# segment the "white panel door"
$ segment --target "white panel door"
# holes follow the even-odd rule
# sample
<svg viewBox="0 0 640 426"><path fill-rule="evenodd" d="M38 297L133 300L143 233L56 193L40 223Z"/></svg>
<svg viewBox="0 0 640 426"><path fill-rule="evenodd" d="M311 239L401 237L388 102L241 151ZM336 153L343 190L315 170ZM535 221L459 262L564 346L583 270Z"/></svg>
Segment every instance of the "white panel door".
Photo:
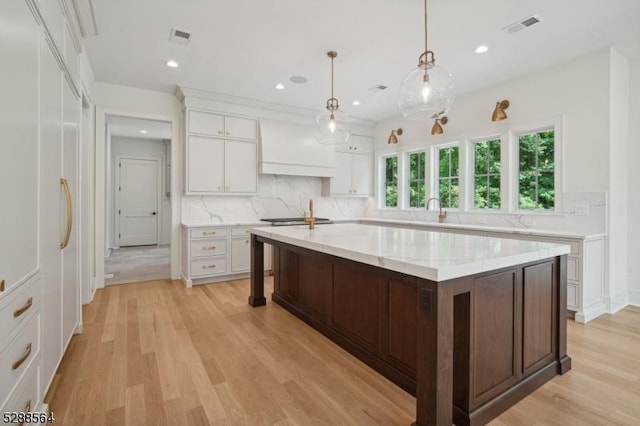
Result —
<svg viewBox="0 0 640 426"><path fill-rule="evenodd" d="M250 142L226 141L225 146L225 190L228 192L241 193L252 193L257 192L257 176L256 143Z"/></svg>
<svg viewBox="0 0 640 426"><path fill-rule="evenodd" d="M354 195L373 195L373 154L354 154L352 160L352 187Z"/></svg>
<svg viewBox="0 0 640 426"><path fill-rule="evenodd" d="M331 178L331 195L350 195L352 187L351 182L351 159L352 155L350 153L336 152L335 154L336 166L335 177Z"/></svg>
<svg viewBox="0 0 640 426"><path fill-rule="evenodd" d="M66 348L79 323L80 303L79 268L78 231L79 207L79 131L79 100L72 91L68 83L63 81L63 136L62 141L63 163L62 174L68 183L72 202L71 203L70 217L71 232L68 244L62 251L63 268L62 283L62 348ZM67 218L66 205L62 205L65 209L63 219ZM63 223L63 230L65 230L67 223Z"/></svg>
<svg viewBox="0 0 640 426"><path fill-rule="evenodd" d="M30 276L38 267L38 115L38 56L39 30L34 18L25 1L21 0L3 0L0 4L0 92L4 101L0 106L0 282L4 281L4 291L8 292L10 288Z"/></svg>
<svg viewBox="0 0 640 426"><path fill-rule="evenodd" d="M118 202L117 207L117 227L119 246L154 245L158 243L158 216L160 181L160 165L158 159L145 159L121 158L119 162L119 181L117 191Z"/></svg>
<svg viewBox="0 0 640 426"><path fill-rule="evenodd" d="M255 141L257 138L257 121L253 119L225 116L225 136L237 139L243 139Z"/></svg>
<svg viewBox="0 0 640 426"><path fill-rule="evenodd" d="M187 192L224 192L224 157L225 145L224 140L220 139L191 136L190 135L188 140L187 177Z"/></svg>

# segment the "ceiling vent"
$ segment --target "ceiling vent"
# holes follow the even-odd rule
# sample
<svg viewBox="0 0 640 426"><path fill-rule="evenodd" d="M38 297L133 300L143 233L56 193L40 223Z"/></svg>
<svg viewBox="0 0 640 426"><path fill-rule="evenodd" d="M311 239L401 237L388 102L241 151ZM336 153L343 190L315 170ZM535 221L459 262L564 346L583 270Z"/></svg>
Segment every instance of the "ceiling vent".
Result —
<svg viewBox="0 0 640 426"><path fill-rule="evenodd" d="M532 26L542 21L541 17L537 15L533 15L523 19L508 26L502 29L510 34L514 34L524 29Z"/></svg>
<svg viewBox="0 0 640 426"><path fill-rule="evenodd" d="M368 89L369 92L372 93L377 93L387 89L389 87L381 84L379 84Z"/></svg>
<svg viewBox="0 0 640 426"><path fill-rule="evenodd" d="M190 42L192 35L191 33L186 31L177 29L175 27L171 29L171 33L169 39L171 41L179 44L186 45Z"/></svg>

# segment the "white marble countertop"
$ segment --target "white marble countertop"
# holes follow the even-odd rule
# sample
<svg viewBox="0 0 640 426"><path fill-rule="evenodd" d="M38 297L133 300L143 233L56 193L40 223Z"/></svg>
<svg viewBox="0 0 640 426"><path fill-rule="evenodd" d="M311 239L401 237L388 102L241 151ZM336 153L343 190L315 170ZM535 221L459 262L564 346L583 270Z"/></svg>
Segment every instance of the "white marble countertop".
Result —
<svg viewBox="0 0 640 426"><path fill-rule="evenodd" d="M332 255L435 281L442 281L570 253L570 247L566 245L542 242L479 236L442 232L350 223L337 224L318 226L311 230L307 226L269 227L252 228L251 233L286 243Z"/></svg>
<svg viewBox="0 0 640 426"><path fill-rule="evenodd" d="M268 226L268 222L262 222L259 220L254 221L246 222L236 222L214 223L190 222L182 222L181 225L186 228L212 227L217 227L240 226Z"/></svg>
<svg viewBox="0 0 640 426"><path fill-rule="evenodd" d="M605 236L603 233L593 234L588 234L566 231L549 230L528 228L494 227L496 226L464 224L415 221L399 219L369 218L355 218L347 220L335 220L336 223L354 222L367 223L383 223L405 225L419 226L441 228L445 231L448 229L473 230L491 232L502 232L507 233L548 237L587 239L598 238Z"/></svg>

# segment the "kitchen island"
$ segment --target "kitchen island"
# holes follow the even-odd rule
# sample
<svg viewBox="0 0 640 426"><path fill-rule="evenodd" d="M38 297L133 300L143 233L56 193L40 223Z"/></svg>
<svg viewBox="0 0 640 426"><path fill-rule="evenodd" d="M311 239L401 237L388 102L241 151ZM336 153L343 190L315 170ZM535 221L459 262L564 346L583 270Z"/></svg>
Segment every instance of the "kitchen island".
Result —
<svg viewBox="0 0 640 426"><path fill-rule="evenodd" d="M357 224L335 224L310 229L306 226L252 228L251 233L251 293L248 304L259 306L266 304L263 279L263 243L273 244L274 301L316 329L402 388L416 396L416 425L484 424L552 378L569 370L571 361L566 352L566 257L570 246L557 244Z"/></svg>

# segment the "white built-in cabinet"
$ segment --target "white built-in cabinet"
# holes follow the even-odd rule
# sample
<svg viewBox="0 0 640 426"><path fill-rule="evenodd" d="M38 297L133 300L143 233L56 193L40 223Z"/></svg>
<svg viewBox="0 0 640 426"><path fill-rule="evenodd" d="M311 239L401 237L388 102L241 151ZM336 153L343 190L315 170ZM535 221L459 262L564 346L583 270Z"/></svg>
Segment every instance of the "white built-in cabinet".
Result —
<svg viewBox="0 0 640 426"><path fill-rule="evenodd" d="M183 225L183 255L182 276L183 280L188 287L197 284L217 282L249 277L250 273L250 225L227 225L193 226ZM265 270L271 270L271 247L265 244L264 260ZM257 227L265 224L256 224Z"/></svg>
<svg viewBox="0 0 640 426"><path fill-rule="evenodd" d="M323 196L339 196L362 197L369 197L374 195L374 171L373 140L371 137L359 135L352 135L349 140L348 144L336 146L335 158L336 162L335 176L331 178L323 178Z"/></svg>
<svg viewBox="0 0 640 426"><path fill-rule="evenodd" d="M186 176L186 195L215 195L224 194L247 195L256 194L257 188L257 119L245 117L230 116L212 112L187 109L186 114L187 119Z"/></svg>
<svg viewBox="0 0 640 426"><path fill-rule="evenodd" d="M77 332L80 323L79 260L77 226L79 143L78 135L80 102L77 89L77 50L61 2L54 0L6 0L0 3L0 19L4 33L0 39L0 89L7 100L0 109L0 127L3 133L0 149L0 199L4 200L0 213L0 333L0 411L44 411L43 399L73 333Z"/></svg>

